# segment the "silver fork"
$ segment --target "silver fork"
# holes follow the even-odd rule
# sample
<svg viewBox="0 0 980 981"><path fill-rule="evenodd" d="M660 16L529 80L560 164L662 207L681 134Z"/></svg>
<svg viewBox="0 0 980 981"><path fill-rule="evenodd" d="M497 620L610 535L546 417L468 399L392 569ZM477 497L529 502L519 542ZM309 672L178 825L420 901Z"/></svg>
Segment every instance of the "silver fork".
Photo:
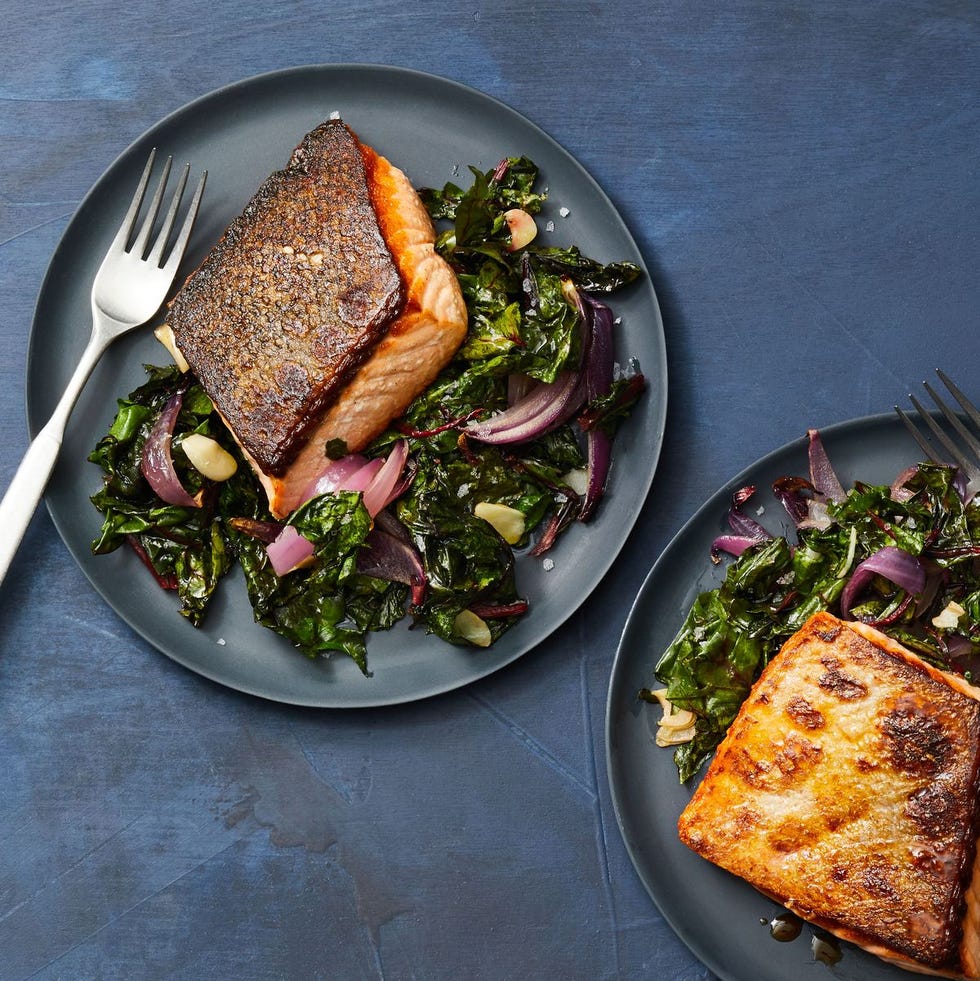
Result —
<svg viewBox="0 0 980 981"><path fill-rule="evenodd" d="M196 218L207 175L203 172L166 261L163 256L174 227L189 172L188 164L181 174L157 236L151 246L150 239L168 182L172 158L168 159L133 244L128 245L137 221L156 156L155 148L150 154L129 209L97 273L91 293L92 328L89 341L66 388L51 417L32 442L0 504L0 583L5 575L42 496L59 453L71 411L93 369L113 339L146 322L159 310L174 280Z"/></svg>
<svg viewBox="0 0 980 981"><path fill-rule="evenodd" d="M922 383L943 417L967 447L973 458L940 425L915 397L910 394L910 401L936 441L944 448L950 459L945 459L937 452L934 444L901 408L895 405L895 410L929 460L936 463L955 463L967 479L967 498L972 498L980 489L980 439L969 430L962 420L926 381ZM969 421L980 431L980 411L963 393L942 370L936 369L937 375L954 398Z"/></svg>

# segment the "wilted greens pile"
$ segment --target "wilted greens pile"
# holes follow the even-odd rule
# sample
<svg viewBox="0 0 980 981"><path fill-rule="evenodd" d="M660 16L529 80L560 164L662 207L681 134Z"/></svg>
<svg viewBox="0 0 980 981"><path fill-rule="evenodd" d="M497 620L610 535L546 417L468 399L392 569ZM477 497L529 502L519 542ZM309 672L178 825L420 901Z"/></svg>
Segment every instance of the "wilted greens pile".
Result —
<svg viewBox="0 0 980 981"><path fill-rule="evenodd" d="M785 477L774 488L797 525L797 544L770 535L741 510L754 488L737 495L729 517L736 535L719 537L716 547L737 554L720 586L698 596L683 625L654 671L672 706L695 713L694 739L676 747L675 759L682 782L693 776L718 745L763 667L814 612L825 610L839 617L870 623L931 663L945 670L963 670L980 642L980 504L967 502L954 468L922 463L886 487L858 483L847 493L820 490L820 480ZM818 433L811 433L811 448L822 454ZM644 688L640 696L651 700L651 692Z"/></svg>
<svg viewBox="0 0 980 981"><path fill-rule="evenodd" d="M385 456L400 439L409 445L408 487L377 522L371 519L359 492L343 491L316 496L292 513L287 522L314 545L313 564L279 576L271 567L265 547L283 528L267 511L265 495L197 381L173 367L147 367L148 381L121 401L113 425L89 457L104 470L104 487L91 498L105 519L93 551L104 554L126 544L137 552L164 588L176 590L184 617L200 625L220 579L239 562L257 621L278 632L310 657L337 650L346 653L367 673L367 633L388 628L407 613L425 629L452 643L466 642L457 629L461 610L479 616L495 639L528 609L515 581L515 548L541 554L584 513L580 479L641 393L644 382L640 374L612 378L597 391L592 386L573 415L516 443L476 439L471 426L486 423L533 387L557 385L574 374L583 376L590 338L586 322L609 311L598 298L636 279L640 269L629 263L602 265L572 248L527 247L513 251L506 215L515 208L535 215L545 199L535 188L539 171L527 158L509 158L486 174L473 169L472 187L422 191L423 199L441 232L436 247L457 272L469 313L469 335L456 358L398 422L363 454L368 458ZM199 495L201 507L166 504L152 491L140 467L150 430L177 393L182 394L171 443L173 469L190 496ZM219 484L201 477L180 448L190 432L212 437L239 461L236 475ZM380 534L416 555L424 572L417 578L386 574L370 557ZM514 547L473 510L479 501L505 505L524 514L525 531ZM325 464L346 453L345 446L324 446Z"/></svg>

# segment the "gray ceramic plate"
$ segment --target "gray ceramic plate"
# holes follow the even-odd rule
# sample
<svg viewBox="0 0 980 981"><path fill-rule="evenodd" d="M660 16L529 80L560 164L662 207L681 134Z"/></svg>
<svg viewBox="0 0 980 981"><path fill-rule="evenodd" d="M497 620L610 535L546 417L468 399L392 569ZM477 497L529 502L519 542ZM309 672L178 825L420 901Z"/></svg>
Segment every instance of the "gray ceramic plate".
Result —
<svg viewBox="0 0 980 981"><path fill-rule="evenodd" d="M161 121L120 156L82 202L55 253L36 308L28 368L28 420L35 433L51 412L86 340L91 283L152 146L209 173L207 192L186 265L193 269L268 173L282 166L304 134L337 110L364 140L397 163L417 186L441 186L448 180L469 183L469 164L488 170L504 156L523 154L537 161L551 196L542 221L555 224L542 238L554 244L577 244L596 259L644 263L628 230L603 191L564 149L520 114L484 94L435 76L391 67L340 65L307 67L251 78L203 97ZM612 298L615 312L622 317L617 356L636 358L650 382L649 392L619 435L617 455L631 466L614 466L604 507L592 525L573 529L555 550L553 570L527 557L519 559L518 584L533 606L529 615L487 652L455 648L420 632L402 628L372 637L368 655L373 676L367 680L346 657L311 661L252 620L243 585L236 575L224 584L204 627L195 631L176 611L176 605L124 550L95 560L88 549L100 522L87 497L99 486L99 471L85 459L112 419L116 399L143 381L142 363L166 363L167 357L146 328L119 342L99 365L77 406L46 500L57 528L84 572L117 613L160 650L188 668L232 688L289 703L331 707L373 706L409 701L453 689L493 672L532 649L577 609L608 570L631 529L652 481L662 440L666 407L666 365L663 328L653 287L648 277Z"/></svg>
<svg viewBox="0 0 980 981"><path fill-rule="evenodd" d="M826 981L829 976L847 981L909 978L908 973L887 965L855 947L843 944L843 959L830 971L810 954L813 932L805 927L799 939L786 944L770 939L767 924L781 909L739 879L719 869L688 850L677 838L676 823L696 784L680 786L670 751L654 745L659 710L636 699L639 688L654 684L653 667L679 629L696 595L721 583L726 566L714 566L709 559L711 541L724 528L732 490L750 484L758 489L752 503L766 507L759 520L771 531L794 536L784 510L768 491L776 477L807 474L806 437L768 455L720 489L687 523L656 562L640 590L626 624L613 667L607 707L607 761L612 794L620 829L636 870L657 906L680 937L709 968L726 981L784 981L788 978ZM829 427L821 433L830 459L846 488L856 480L889 484L900 471L920 458L921 453L895 415L879 415Z"/></svg>

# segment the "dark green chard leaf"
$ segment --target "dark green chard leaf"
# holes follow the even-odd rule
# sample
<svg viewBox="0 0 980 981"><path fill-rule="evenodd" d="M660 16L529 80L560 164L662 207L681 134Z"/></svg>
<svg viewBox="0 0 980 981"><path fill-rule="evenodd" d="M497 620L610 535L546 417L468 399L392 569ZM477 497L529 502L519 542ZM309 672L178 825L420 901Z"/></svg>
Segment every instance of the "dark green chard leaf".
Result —
<svg viewBox="0 0 980 981"><path fill-rule="evenodd" d="M219 496L233 491L206 486L206 482L188 463L179 448L180 439L189 432L199 432L217 439L239 460L239 473L228 483L232 488L242 486L245 469L235 447L220 424L215 421L212 403L196 383L188 386L176 425L173 457L178 476L191 493L206 488L202 508L188 508L165 504L156 497L141 474L141 458L147 435L162 407L186 378L175 368L146 367L148 381L118 403L118 412L107 434L88 457L103 469L104 485L91 499L104 518L102 528L92 547L96 555L111 552L135 536L141 554L161 581L171 583L182 603L180 612L198 626L218 582L231 566L235 555L215 514Z"/></svg>
<svg viewBox="0 0 980 981"><path fill-rule="evenodd" d="M533 280L534 302L525 308L523 326L521 332L522 343L515 356L511 369L546 382L552 382L564 368L578 368L581 342L578 314L567 300L559 277L536 268L533 262L526 267L527 277Z"/></svg>
<svg viewBox="0 0 980 981"><path fill-rule="evenodd" d="M534 191L539 175L539 168L527 157L507 157L505 164L500 165L494 172L497 176L495 180L495 191L501 211L513 208L519 208L533 215L539 212L546 198L545 194Z"/></svg>
<svg viewBox="0 0 980 981"><path fill-rule="evenodd" d="M408 530L420 553L428 576L428 593L426 601L414 611L416 619L445 640L458 642L452 627L456 614L478 602L494 605L505 605L518 600L514 575L514 557L510 548L490 525L472 513L473 489L490 477L462 462L435 467L422 467L409 492L397 502L397 515ZM496 635L506 629L507 621L490 624Z"/></svg>
<svg viewBox="0 0 980 981"><path fill-rule="evenodd" d="M642 395L645 385L645 380L643 374L635 373L628 376L615 379L609 391L593 400L579 415L579 423L584 430L599 429L612 436L628 415Z"/></svg>
<svg viewBox="0 0 980 981"><path fill-rule="evenodd" d="M371 519L362 504L360 493L343 492L314 498L295 511L288 522L314 545L314 562L309 568L297 570L281 577L273 571L263 548L257 543L243 542L240 556L256 620L279 633L310 657L335 650L347 654L367 674L366 647L363 628L349 618L345 593L348 583L355 577L357 553L371 527Z"/></svg>
<svg viewBox="0 0 980 981"><path fill-rule="evenodd" d="M791 567L792 557L786 540L779 538L757 545L743 553L742 560L731 565L721 587L698 596L680 631L657 665L656 677L667 685L667 698L676 706L694 712L698 719L696 741L679 745L674 754L683 781L689 779L724 735L757 675L766 662L770 643L779 632L774 607L782 599L782 580Z"/></svg>
<svg viewBox="0 0 980 981"><path fill-rule="evenodd" d="M346 593L346 602L347 614L360 630L366 633L374 631L388 630L404 617L409 599L409 587L399 582L386 581L365 575L360 574L351 578Z"/></svg>
<svg viewBox="0 0 980 981"><path fill-rule="evenodd" d="M526 157L509 157L492 170L483 172L470 166L474 181L466 191L450 181L442 189L422 188L419 193L433 220L445 219L456 222L455 239L459 245L482 244L487 235L479 232L481 225L485 230L495 226L495 217L512 208L519 208L535 215L541 208L546 196L533 190L539 175L538 167Z"/></svg>
<svg viewBox="0 0 980 981"><path fill-rule="evenodd" d="M490 184L487 174L470 167L474 179L472 185L457 202L454 215L455 231L454 249L474 245L482 245L496 233L500 232L503 222L498 209L493 206Z"/></svg>
<svg viewBox="0 0 980 981"><path fill-rule="evenodd" d="M233 554L218 522L213 522L210 527L209 532L205 531L200 542L193 548L181 548L174 557L174 571L177 583L177 591L182 603L181 612L197 626L201 621L207 605L219 581L229 570L233 562Z"/></svg>
<svg viewBox="0 0 980 981"><path fill-rule="evenodd" d="M588 292L609 293L633 282L640 276L641 271L637 265L627 262L610 263L604 265L583 255L577 247L563 248L533 248L529 249L539 266L562 278L568 278L575 282L579 289Z"/></svg>

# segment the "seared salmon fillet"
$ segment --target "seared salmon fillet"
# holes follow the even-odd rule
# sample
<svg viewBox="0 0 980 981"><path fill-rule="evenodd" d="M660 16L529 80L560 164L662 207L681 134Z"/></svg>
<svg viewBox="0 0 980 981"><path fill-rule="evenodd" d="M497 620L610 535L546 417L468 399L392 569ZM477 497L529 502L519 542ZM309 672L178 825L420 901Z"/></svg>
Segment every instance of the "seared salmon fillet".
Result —
<svg viewBox="0 0 980 981"><path fill-rule="evenodd" d="M955 978L980 978L980 937L977 920L977 794L980 765L980 691L957 676L937 670L874 628L821 613L814 615L765 668L734 721L677 825L681 840L706 859L739 876L804 919L905 969Z"/></svg>
<svg viewBox="0 0 980 981"><path fill-rule="evenodd" d="M367 146L340 120L328 120L304 137L284 169L270 176L171 302L167 323L175 346L203 386L264 484L273 514L283 517L305 499L308 488L329 462L324 452L328 440L342 440L350 453L364 448L426 388L457 350L466 333L467 313L454 273L434 250L435 233L426 210L405 174Z"/></svg>

